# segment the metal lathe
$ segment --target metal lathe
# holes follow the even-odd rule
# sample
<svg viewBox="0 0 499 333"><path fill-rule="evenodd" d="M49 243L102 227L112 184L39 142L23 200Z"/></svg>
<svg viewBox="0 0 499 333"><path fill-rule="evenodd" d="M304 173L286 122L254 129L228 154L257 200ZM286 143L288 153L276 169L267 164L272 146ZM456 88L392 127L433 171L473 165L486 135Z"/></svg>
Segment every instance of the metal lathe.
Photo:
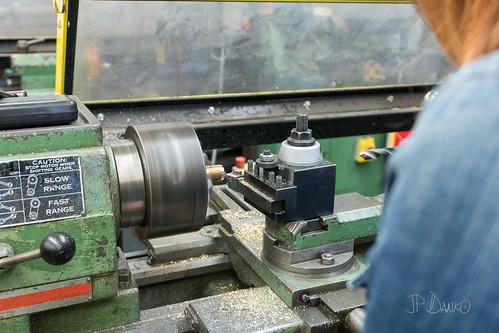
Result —
<svg viewBox="0 0 499 333"><path fill-rule="evenodd" d="M241 332L322 331L347 330L346 318L352 310L365 305L364 291L345 289L345 282L363 269L365 249L361 243L372 240L377 230L382 202L358 194L334 195L336 166L323 159L319 145L308 126L308 116L301 113L277 155L263 149L258 159L248 161L247 170L236 170L226 175L220 165L206 165L202 150L192 125L178 122L129 126L122 137L104 138L100 123L75 96L46 99L12 97L0 102L4 112L16 114L29 107L76 110L77 119L71 123L31 127L34 119L1 131L0 186L0 326L9 330L38 332L106 330L112 331ZM132 227L136 236L147 244L147 254L127 257L117 245L119 230ZM165 297L173 304L156 307ZM141 302L147 303L147 309L141 311ZM215 185L226 177L226 185ZM215 279L205 276L218 273ZM174 303L175 298L188 300Z"/></svg>
<svg viewBox="0 0 499 333"><path fill-rule="evenodd" d="M29 35L24 29L41 17L41 7L24 0L9 0L0 5L2 31L12 34L0 40L0 110L0 332L224 332L361 332L366 302L365 289L348 290L346 282L366 270L366 253L375 240L383 204L382 177L385 159L409 133L425 96L453 67L410 1L202 1L131 1L57 0L45 3L53 17L48 19L47 30L35 27ZM55 68L50 91L34 91L30 82L50 79L45 71L29 71L32 65ZM32 19L21 19L21 14L30 12Z"/></svg>

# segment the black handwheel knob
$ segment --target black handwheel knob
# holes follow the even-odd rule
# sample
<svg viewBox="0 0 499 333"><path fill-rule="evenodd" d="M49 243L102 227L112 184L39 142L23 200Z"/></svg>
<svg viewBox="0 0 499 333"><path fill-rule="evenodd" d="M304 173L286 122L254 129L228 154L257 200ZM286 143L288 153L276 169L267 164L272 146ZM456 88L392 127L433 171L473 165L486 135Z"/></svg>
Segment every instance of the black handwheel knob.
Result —
<svg viewBox="0 0 499 333"><path fill-rule="evenodd" d="M73 257L75 253L76 249L76 245L74 239L68 234L64 232L53 232L48 235L43 239L41 243L40 248L41 257L48 263L52 265L61 265L65 264L70 261Z"/></svg>

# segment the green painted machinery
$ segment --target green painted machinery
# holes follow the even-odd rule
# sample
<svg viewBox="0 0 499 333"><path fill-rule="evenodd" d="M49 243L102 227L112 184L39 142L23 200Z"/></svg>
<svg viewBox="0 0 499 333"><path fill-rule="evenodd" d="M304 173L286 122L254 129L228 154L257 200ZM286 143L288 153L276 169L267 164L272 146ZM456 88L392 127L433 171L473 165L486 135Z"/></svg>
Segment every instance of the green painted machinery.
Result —
<svg viewBox="0 0 499 333"><path fill-rule="evenodd" d="M15 209L16 218L2 222L0 233L0 242L8 245L18 254L37 249L44 237L55 231L63 231L70 235L76 243L76 253L70 262L62 266L53 266L40 259L30 261L0 270L0 295L1 301L0 324L3 331L21 332L36 331L65 331L69 328L78 331L82 326L91 329L102 328L102 324L110 326L132 322L138 318L138 291L131 279L120 287L118 269L119 256L116 243L119 226L116 222L119 212L113 202L119 201L117 178L109 157L109 147L104 147L102 131L99 121L76 99L79 109L79 117L76 122L68 125L42 128L0 131L0 157L2 194L9 193L10 189L14 189L13 195L3 195L2 200L2 209L0 213L4 220L9 216L15 203L27 204L39 197L42 201L40 210L50 210L58 199L60 207L74 210L68 213L53 212L53 215L30 219L26 211ZM36 184L42 191L32 196L27 195L29 176L7 166L23 162L50 163L40 171L52 170L48 172L34 173L40 181ZM69 190L48 190L51 196L44 196L45 187L53 186L50 180L57 181L56 185L72 185L73 190L81 190L75 195L67 194ZM69 160L72 164L67 172L60 171ZM29 199L20 199L23 194Z"/></svg>
<svg viewBox="0 0 499 333"><path fill-rule="evenodd" d="M199 143L190 125L165 125L129 128L131 139L104 141L101 124L74 95L69 104L78 108L78 119L73 123L31 128L30 123L39 123L56 109L47 106L51 100L10 97L19 101L17 109L38 107L30 120L24 120L14 129L0 130L0 324L3 330L15 332L24 331L89 331L127 324L139 320L138 290L122 253L117 246L118 235L121 227L134 227L138 236L143 239L200 228L205 218L208 201L208 187L214 167L207 174ZM68 251L66 243L60 243L55 235L62 233L77 247L67 257L60 259ZM167 147L175 147L174 143L181 144L187 152L173 151ZM180 209L174 212L167 209L179 205ZM185 172L182 179L178 179L178 172ZM161 192L162 188L169 188L168 192ZM47 258L47 253L57 259Z"/></svg>
<svg viewBox="0 0 499 333"><path fill-rule="evenodd" d="M79 111L76 122L39 127L29 127L30 120L17 128L0 130L0 328L7 332L121 332L144 331L181 332L298 332L346 331L345 321L353 320L352 311L366 304L364 291L345 290L346 281L360 273L365 268L365 254L377 231L382 201L355 193L334 196L335 165L323 159L320 150L306 125L307 115L299 115L297 125L284 145L289 150L276 156L266 149L256 162L248 161L248 171L237 170L227 176L228 185L212 185L225 176L221 166L206 165L198 139L191 125L174 123L131 126L117 136L103 133L100 123L76 97L69 96ZM119 235L122 228L130 228L147 246L147 253L124 254L119 246ZM76 249L68 250L73 241Z"/></svg>

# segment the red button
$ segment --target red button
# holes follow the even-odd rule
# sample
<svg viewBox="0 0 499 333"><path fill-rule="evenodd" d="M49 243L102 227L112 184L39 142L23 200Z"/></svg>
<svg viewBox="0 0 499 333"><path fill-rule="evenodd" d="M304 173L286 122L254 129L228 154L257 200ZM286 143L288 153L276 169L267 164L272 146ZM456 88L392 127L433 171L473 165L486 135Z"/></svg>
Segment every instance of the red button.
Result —
<svg viewBox="0 0 499 333"><path fill-rule="evenodd" d="M237 168L244 169L244 168L246 162L246 158L243 156L239 156L235 158L235 164Z"/></svg>

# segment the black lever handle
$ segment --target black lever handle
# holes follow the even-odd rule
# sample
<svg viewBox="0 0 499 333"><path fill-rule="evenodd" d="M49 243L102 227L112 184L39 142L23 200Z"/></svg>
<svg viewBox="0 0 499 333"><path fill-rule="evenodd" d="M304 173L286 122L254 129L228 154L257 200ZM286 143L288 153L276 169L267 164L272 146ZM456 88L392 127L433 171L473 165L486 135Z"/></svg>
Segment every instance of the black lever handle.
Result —
<svg viewBox="0 0 499 333"><path fill-rule="evenodd" d="M73 257L76 251L76 245L74 239L68 234L64 232L52 232L43 239L39 249L15 255L8 257L0 258L0 269L4 268L35 259L42 258L48 263L52 265L63 265L70 261Z"/></svg>
<svg viewBox="0 0 499 333"><path fill-rule="evenodd" d="M73 257L75 253L76 249L76 245L74 239L68 234L64 232L53 232L45 237L42 241L40 246L40 250L41 256L46 262L52 265L61 265L65 264L70 261Z"/></svg>

